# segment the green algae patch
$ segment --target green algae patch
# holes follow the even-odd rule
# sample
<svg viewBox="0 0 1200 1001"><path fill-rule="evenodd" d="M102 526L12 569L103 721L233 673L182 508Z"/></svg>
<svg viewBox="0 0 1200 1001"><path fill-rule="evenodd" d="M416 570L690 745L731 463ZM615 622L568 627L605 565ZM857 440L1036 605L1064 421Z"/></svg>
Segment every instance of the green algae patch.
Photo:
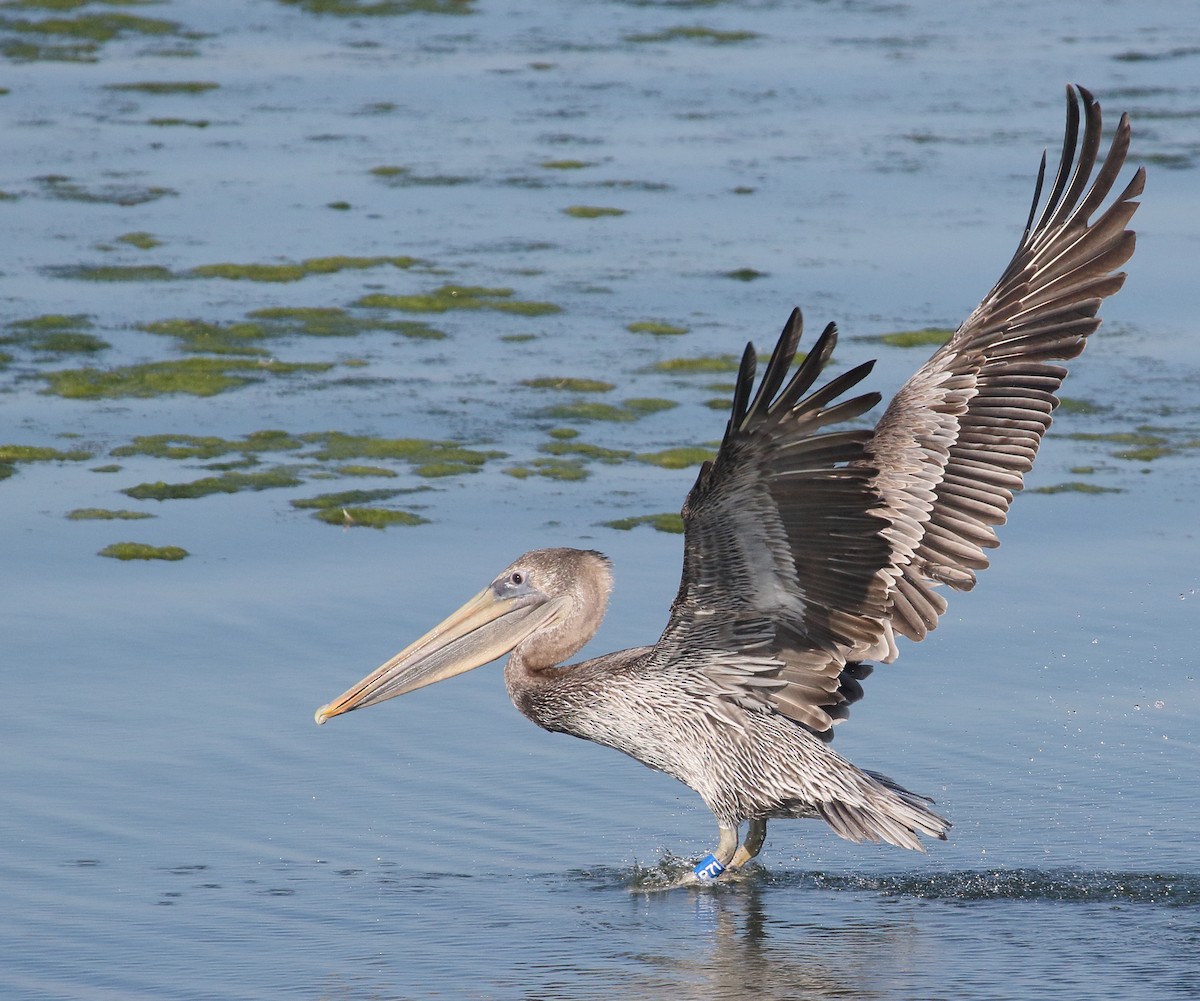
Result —
<svg viewBox="0 0 1200 1001"><path fill-rule="evenodd" d="M518 479L525 479L533 475L563 481L579 481L585 479L590 475L582 461L557 458L534 459L531 463L505 469L503 473Z"/></svg>
<svg viewBox="0 0 1200 1001"><path fill-rule="evenodd" d="M715 457L715 451L706 448L694 447L678 447L651 453L644 453L634 456L638 462L655 465L669 469L682 469L698 465Z"/></svg>
<svg viewBox="0 0 1200 1001"><path fill-rule="evenodd" d="M1071 413L1089 415L1103 413L1111 408L1085 400L1061 396L1057 410L1061 413Z"/></svg>
<svg viewBox="0 0 1200 1001"><path fill-rule="evenodd" d="M104 464L104 465L93 467L90 471L97 473L107 474L120 472L123 467L118 464Z"/></svg>
<svg viewBox="0 0 1200 1001"><path fill-rule="evenodd" d="M412 339L436 340L445 339L445 333L420 321L381 321L377 319L353 316L344 310L336 307L270 307L251 311L248 315L251 319L265 321L273 325L269 333L274 336L299 334L320 337L347 337L370 331L387 331Z"/></svg>
<svg viewBox="0 0 1200 1001"><path fill-rule="evenodd" d="M53 199L86 203L116 205L126 207L144 204L169 196L175 196L179 193L172 188L120 183L103 184L91 188L62 175L47 175L36 179L44 194Z"/></svg>
<svg viewBox="0 0 1200 1001"><path fill-rule="evenodd" d="M266 355L266 350L258 346L257 342L268 336L268 330L261 324L242 322L223 324L193 319L169 319L138 325L138 329L157 335L173 337L179 342L179 346L183 351L231 355Z"/></svg>
<svg viewBox="0 0 1200 1001"><path fill-rule="evenodd" d="M615 520L601 523L606 527L627 531L643 525L649 525L657 531L674 534L683 534L684 528L682 516L677 513L663 513L638 516Z"/></svg>
<svg viewBox="0 0 1200 1001"><path fill-rule="evenodd" d="M62 331L47 334L37 340L34 345L37 350L57 354L93 354L112 347L107 341L93 335L77 332Z"/></svg>
<svg viewBox="0 0 1200 1001"><path fill-rule="evenodd" d="M261 282L286 283L298 281L313 274L332 274L344 270L363 270L388 265L401 269L407 269L424 262L409 256L379 256L373 257L331 256L318 258L310 258L296 263L264 264L252 263L248 264L224 263L201 265L191 269L188 274L198 277Z"/></svg>
<svg viewBox="0 0 1200 1001"><path fill-rule="evenodd" d="M493 450L469 449L455 442L424 439L391 439L350 435L338 431L304 435L307 441L319 445L312 457L322 461L336 461L359 458L404 460L418 467L425 466L432 467L443 464L453 464L457 466L478 467L493 459L506 458L506 453Z"/></svg>
<svg viewBox="0 0 1200 1001"><path fill-rule="evenodd" d="M668 359L656 363L651 367L652 371L671 374L707 374L725 372L737 372L741 361L735 356L730 354L718 355Z"/></svg>
<svg viewBox="0 0 1200 1001"><path fill-rule="evenodd" d="M382 530L392 525L414 526L428 523L428 519L412 512L395 509L356 507L323 508L313 513L314 518L325 523L346 527L368 527Z"/></svg>
<svg viewBox="0 0 1200 1001"><path fill-rule="evenodd" d="M540 166L545 169L552 170L576 170L588 168L597 165L592 161L586 161L574 159L552 159L541 162Z"/></svg>
<svg viewBox="0 0 1200 1001"><path fill-rule="evenodd" d="M477 178L459 175L419 175L412 172L410 168L402 166L382 165L371 169L370 173L391 186L396 187L421 186L455 186L477 182Z"/></svg>
<svg viewBox="0 0 1200 1001"><path fill-rule="evenodd" d="M377 489L373 490L353 490L322 494L315 497L291 500L292 506L299 509L314 509L319 510L364 505L377 501L390 499L402 492L396 489Z"/></svg>
<svg viewBox="0 0 1200 1001"><path fill-rule="evenodd" d="M676 26L656 32L624 35L624 41L635 43L654 43L678 41L695 41L717 45L734 44L754 40L760 37L758 33L751 31L721 30L703 26Z"/></svg>
<svg viewBox="0 0 1200 1001"><path fill-rule="evenodd" d="M47 314L11 322L6 325L9 332L0 336L0 344L17 344L33 350L56 354L95 353L111 346L100 338L84 332L92 327L91 318L83 314L66 315L58 314Z"/></svg>
<svg viewBox="0 0 1200 1001"><path fill-rule="evenodd" d="M579 430L572 428L553 428L548 431L549 437L560 440L567 440L579 437Z"/></svg>
<svg viewBox="0 0 1200 1001"><path fill-rule="evenodd" d="M100 508L81 508L73 510L66 515L68 520L137 520L148 519L157 517L151 513L119 509L115 510Z"/></svg>
<svg viewBox="0 0 1200 1001"><path fill-rule="evenodd" d="M150 233L142 231L137 231L123 234L115 238L115 242L125 244L143 250L149 250L161 245L162 241Z"/></svg>
<svg viewBox="0 0 1200 1001"><path fill-rule="evenodd" d="M178 483L154 482L123 489L121 493L138 500L152 500L191 499L218 494L232 494L247 490L254 491L299 486L303 480L293 471L282 466L274 469L250 473L234 471L189 482Z"/></svg>
<svg viewBox="0 0 1200 1001"><path fill-rule="evenodd" d="M339 476L348 477L358 477L367 478L371 477L386 478L393 478L399 475L394 470L381 466L358 464L345 464L336 468L332 472Z"/></svg>
<svg viewBox="0 0 1200 1001"><path fill-rule="evenodd" d="M8 444L0 444L0 463L9 464L20 462L59 461L81 461L92 458L92 454L84 450L75 450L63 451L49 447Z"/></svg>
<svg viewBox="0 0 1200 1001"><path fill-rule="evenodd" d="M176 117L153 117L147 120L146 124L156 127L179 127L206 128L210 126L211 122L206 119L187 119Z"/></svg>
<svg viewBox="0 0 1200 1001"><path fill-rule="evenodd" d="M613 207L580 205L573 205L562 209L562 213L573 218L590 219L605 217L618 217L627 214L627 210Z"/></svg>
<svg viewBox="0 0 1200 1001"><path fill-rule="evenodd" d="M451 15L466 15L474 12L474 0L280 0L280 2L297 7L310 14L352 17L371 16L384 17L420 13Z"/></svg>
<svg viewBox="0 0 1200 1001"><path fill-rule="evenodd" d="M49 269L51 273L59 277L96 282L130 282L173 281L181 277L162 265L75 265Z"/></svg>
<svg viewBox="0 0 1200 1001"><path fill-rule="evenodd" d="M157 36L180 34L180 25L175 22L124 13L108 12L85 12L74 17L56 16L35 20L0 16L0 28L15 35L0 41L0 50L8 59L19 62L44 61L79 62L96 62L101 44L128 35ZM43 10L61 13L76 10L82 3L49 1L44 3L29 3L5 4L6 9ZM110 2L110 6L128 6Z"/></svg>
<svg viewBox="0 0 1200 1001"><path fill-rule="evenodd" d="M552 406L543 411L544 416L558 420L627 422L649 414L672 408L677 405L674 401L649 398L637 398L624 401L621 406L593 401L579 401Z"/></svg>
<svg viewBox="0 0 1200 1001"><path fill-rule="evenodd" d="M35 333L50 331L85 329L90 329L92 325L90 317L86 314L44 314L38 316L9 322L6 326L11 330Z"/></svg>
<svg viewBox="0 0 1200 1001"><path fill-rule="evenodd" d="M616 464L626 460L631 457L633 453L626 450L612 449L589 443L572 440L555 440L538 445L539 451L555 456L576 456L581 459L598 461L608 464Z"/></svg>
<svg viewBox="0 0 1200 1001"><path fill-rule="evenodd" d="M866 339L891 346L904 348L928 346L938 346L947 342L954 333L954 329L931 327L914 330L894 332L872 337Z"/></svg>
<svg viewBox="0 0 1200 1001"><path fill-rule="evenodd" d="M359 299L354 305L364 308L423 313L441 313L453 310L491 310L528 316L545 315L561 312L561 307L552 303L514 299L514 289L446 284L430 292L410 295L370 294Z"/></svg>
<svg viewBox="0 0 1200 1001"><path fill-rule="evenodd" d="M661 398L634 398L624 401L625 408L636 416L643 416L675 408L679 404L675 401Z"/></svg>
<svg viewBox="0 0 1200 1001"><path fill-rule="evenodd" d="M139 81L106 85L104 89L121 92L133 92L151 95L200 94L219 88L220 84L210 81Z"/></svg>
<svg viewBox="0 0 1200 1001"><path fill-rule="evenodd" d="M1078 432L1071 435L1073 439L1080 441L1102 442L1126 447L1120 448L1112 453L1113 457L1129 461L1150 462L1170 454L1174 451L1169 439L1160 434L1141 430L1133 432L1095 433L1087 432Z"/></svg>
<svg viewBox="0 0 1200 1001"><path fill-rule="evenodd" d="M327 363L287 363L275 361L222 358L188 358L180 360L147 363L106 370L91 368L64 370L45 373L49 393L70 399L88 399L137 397L146 398L175 393L209 396L259 381L266 375L290 375L302 372L322 372L334 367Z"/></svg>
<svg viewBox="0 0 1200 1001"><path fill-rule="evenodd" d="M522 380L520 384L532 388L558 390L577 392L607 392L614 389L615 385L604 381L582 378L567 377L541 377L532 379Z"/></svg>
<svg viewBox="0 0 1200 1001"><path fill-rule="evenodd" d="M732 280L747 282L753 281L767 276L765 273L749 267L736 269L723 273L723 276Z"/></svg>
<svg viewBox="0 0 1200 1001"><path fill-rule="evenodd" d="M154 546L144 543L126 542L112 544L99 551L98 555L125 561L134 560L152 560L179 561L190 555L187 550L176 546Z"/></svg>
<svg viewBox="0 0 1200 1001"><path fill-rule="evenodd" d="M1120 488L1102 486L1079 481L1070 481L1062 483L1031 488L1029 493L1051 495L1063 493L1097 494L1116 493L1123 492Z"/></svg>
<svg viewBox="0 0 1200 1001"><path fill-rule="evenodd" d="M110 455L117 457L140 455L170 459L210 459L233 453L258 454L265 452L290 451L304 447L304 440L281 430L269 429L250 433L241 439L226 439L215 436L200 436L184 434L167 434L136 436L130 444L113 448Z"/></svg>
<svg viewBox="0 0 1200 1001"><path fill-rule="evenodd" d="M689 333L689 328L660 321L644 320L628 324L626 328L629 332L650 334L656 336L675 336Z"/></svg>
<svg viewBox="0 0 1200 1001"><path fill-rule="evenodd" d="M364 332L383 331L414 339L438 340L446 337L443 332L419 321L386 321L368 317L355 316L337 307L269 307L250 312L246 321L219 323L195 319L172 318L139 325L139 329L153 334L174 337L183 351L230 355L266 356L269 351L258 342L271 338L294 336L327 337L352 337Z"/></svg>

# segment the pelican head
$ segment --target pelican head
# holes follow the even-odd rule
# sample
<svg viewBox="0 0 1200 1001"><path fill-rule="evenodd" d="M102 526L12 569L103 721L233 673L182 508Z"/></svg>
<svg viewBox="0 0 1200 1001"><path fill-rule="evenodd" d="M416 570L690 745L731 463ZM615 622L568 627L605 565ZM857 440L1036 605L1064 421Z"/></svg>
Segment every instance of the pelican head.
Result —
<svg viewBox="0 0 1200 1001"><path fill-rule="evenodd" d="M335 716L390 699L488 664L524 644L530 649L532 663L546 668L577 651L595 633L605 609L612 582L609 560L598 552L563 548L529 551L507 567L487 587L442 622L341 695L315 712L318 725Z"/></svg>

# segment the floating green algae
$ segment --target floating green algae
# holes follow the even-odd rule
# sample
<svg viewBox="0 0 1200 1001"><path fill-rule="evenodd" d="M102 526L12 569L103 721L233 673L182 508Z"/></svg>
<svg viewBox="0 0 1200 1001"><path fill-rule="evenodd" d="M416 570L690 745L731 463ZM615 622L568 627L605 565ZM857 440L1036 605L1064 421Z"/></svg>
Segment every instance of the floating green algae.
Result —
<svg viewBox="0 0 1200 1001"><path fill-rule="evenodd" d="M558 439L538 446L539 451L556 456L572 455L583 459L600 461L609 464L615 464L626 460L633 455L631 451L607 448L593 444L579 441Z"/></svg>
<svg viewBox="0 0 1200 1001"><path fill-rule="evenodd" d="M322 372L334 367L328 363L287 363L275 361L226 358L187 358L179 360L147 363L106 370L93 368L62 370L44 373L48 393L71 399L90 399L136 397L145 398L174 393L209 396L258 381L265 375L290 375L302 372Z"/></svg>
<svg viewBox="0 0 1200 1001"><path fill-rule="evenodd" d="M867 339L892 346L905 348L910 347L943 345L954 333L954 329L931 327L921 329L888 333Z"/></svg>
<svg viewBox="0 0 1200 1001"><path fill-rule="evenodd" d="M1169 439L1163 435L1143 430L1131 432L1077 432L1070 435L1074 440L1083 441L1102 442L1126 447L1113 452L1113 457L1130 461L1149 462L1172 453L1173 449Z"/></svg>
<svg viewBox="0 0 1200 1001"><path fill-rule="evenodd" d="M106 13L86 12L74 17L57 16L34 20L0 16L0 28L17 35L0 41L0 52L10 60L18 62L40 61L97 62L100 45L115 38L131 34L161 36L180 33L180 25L174 22L122 13ZM48 0L44 3L28 2L4 5L7 9L46 10L60 13L74 10L83 4ZM110 6L127 6L110 2ZM28 36L39 36L36 42Z"/></svg>
<svg viewBox="0 0 1200 1001"><path fill-rule="evenodd" d="M746 282L752 281L766 276L766 273L750 268L739 268L724 273L724 277L734 280Z"/></svg>
<svg viewBox="0 0 1200 1001"><path fill-rule="evenodd" d="M377 489L373 490L353 490L322 494L314 497L291 500L291 505L299 509L310 509L321 510L354 506L360 506L377 501L391 499L402 492L397 489Z"/></svg>
<svg viewBox="0 0 1200 1001"><path fill-rule="evenodd" d="M670 469L681 469L699 465L705 461L713 459L716 453L712 449L697 447L678 447L663 450L658 452L638 454L634 457L637 461Z"/></svg>
<svg viewBox="0 0 1200 1001"><path fill-rule="evenodd" d="M299 486L303 480L292 470L285 467L278 467L273 469L251 473L234 471L189 482L171 483L160 481L125 488L121 492L135 499L144 500L194 499L215 494L232 494L247 490L254 491Z"/></svg>
<svg viewBox="0 0 1200 1001"><path fill-rule="evenodd" d="M475 182L477 178L460 175L422 175L414 174L409 167L384 165L373 168L369 172L393 187L424 186L456 186Z"/></svg>
<svg viewBox="0 0 1200 1001"><path fill-rule="evenodd" d="M92 354L112 347L107 341L93 335L79 332L62 331L47 334L36 340L33 345L38 350L58 354Z"/></svg>
<svg viewBox="0 0 1200 1001"><path fill-rule="evenodd" d="M573 205L562 209L563 214L576 218L591 219L605 217L618 217L627 214L627 210L613 207L580 205Z"/></svg>
<svg viewBox="0 0 1200 1001"><path fill-rule="evenodd" d="M198 277L283 283L298 281L311 275L320 274L332 274L346 269L361 270L388 265L401 269L408 269L423 262L416 258L408 256L388 256L360 257L340 255L306 259L299 262L272 264L251 263L247 264L225 263L201 265L191 269L188 274Z"/></svg>
<svg viewBox="0 0 1200 1001"><path fill-rule="evenodd" d="M86 203L109 204L127 207L144 204L162 198L179 194L173 189L160 186L146 186L124 183L105 183L91 188L62 175L47 175L36 179L45 194L56 199Z"/></svg>
<svg viewBox="0 0 1200 1001"><path fill-rule="evenodd" d="M626 329L631 333L645 333L657 336L673 336L687 334L690 328L671 324L661 321L644 320L627 324Z"/></svg>
<svg viewBox="0 0 1200 1001"><path fill-rule="evenodd" d="M111 346L100 338L84 332L92 327L91 318L83 314L68 315L56 314L48 314L9 322L6 326L8 333L0 335L0 344L17 344L33 350L59 354L82 353L94 353Z"/></svg>
<svg viewBox="0 0 1200 1001"><path fill-rule="evenodd" d="M624 41L635 43L647 43L668 42L680 40L705 42L719 45L743 42L760 38L759 34L752 31L720 30L702 26L676 26L657 32L624 35Z"/></svg>
<svg viewBox="0 0 1200 1001"><path fill-rule="evenodd" d="M253 319L279 323L277 332L281 334L299 333L310 336L339 337L353 336L365 331L381 330L398 333L408 338L438 340L447 336L442 332L420 321L382 321L372 318L356 317L339 308L331 307L268 307L252 311L247 315Z"/></svg>
<svg viewBox="0 0 1200 1001"><path fill-rule="evenodd" d="M361 464L344 464L332 470L335 475L346 477L366 477L393 478L400 475L393 470L386 467Z"/></svg>
<svg viewBox="0 0 1200 1001"><path fill-rule="evenodd" d="M394 16L418 13L461 15L473 13L474 0L280 0L280 2L300 8L308 13L324 15L353 17L368 16Z"/></svg>
<svg viewBox="0 0 1200 1001"><path fill-rule="evenodd" d="M619 405L593 401L578 401L556 405L548 408L542 412L547 417L558 420L601 421L628 422L648 414L672 408L677 405L674 401L658 399L630 399Z"/></svg>
<svg viewBox="0 0 1200 1001"><path fill-rule="evenodd" d="M649 525L657 531L681 535L684 531L683 519L679 513L662 513L625 518L601 523L607 527L627 531L642 525Z"/></svg>
<svg viewBox="0 0 1200 1001"><path fill-rule="evenodd" d="M561 307L552 303L514 299L514 290L510 288L497 288L446 284L430 292L410 295L370 294L359 299L354 305L365 308L384 309L423 313L440 313L452 310L491 310L529 316L554 314L562 311Z"/></svg>
<svg viewBox="0 0 1200 1001"><path fill-rule="evenodd" d="M350 435L340 432L324 432L305 435L304 439L318 446L312 457L322 461L335 461L356 458L391 459L404 460L416 466L452 463L478 467L492 459L505 458L507 453L493 450L469 449L455 442L424 439L395 439Z"/></svg>
<svg viewBox="0 0 1200 1001"><path fill-rule="evenodd" d="M186 549L174 546L166 546L160 547L142 543L130 542L123 542L110 545L99 551L98 555L126 561L133 560L155 560L176 561L181 560L190 555Z"/></svg>
<svg viewBox="0 0 1200 1001"><path fill-rule="evenodd" d="M554 159L541 162L540 166L545 169L558 170L575 170L584 169L595 165L594 161L586 161L575 159Z"/></svg>
<svg viewBox="0 0 1200 1001"><path fill-rule="evenodd" d="M353 207L349 202L342 200L326 203L327 208L338 211L348 211Z"/></svg>
<svg viewBox="0 0 1200 1001"><path fill-rule="evenodd" d="M61 277L88 281L107 282L173 281L181 277L162 265L75 265L49 269L51 273Z"/></svg>
<svg viewBox="0 0 1200 1001"><path fill-rule="evenodd" d="M385 321L371 317L355 316L341 309L329 307L271 307L250 311L248 320L225 323L177 318L141 324L138 329L158 335L174 337L183 351L215 354L264 356L269 353L259 342L271 338L292 336L351 337L365 332L384 331L415 339L443 339L444 333L420 321Z"/></svg>
<svg viewBox="0 0 1200 1001"><path fill-rule="evenodd" d="M1067 397L1060 397L1058 407L1059 413L1092 414L1098 414L1106 411L1110 408L1090 401Z"/></svg>
<svg viewBox="0 0 1200 1001"><path fill-rule="evenodd" d="M566 440L577 438L580 433L576 428L553 428L548 431L549 436L555 439Z"/></svg>
<svg viewBox="0 0 1200 1001"><path fill-rule="evenodd" d="M137 436L128 444L111 449L111 455L117 457L140 455L171 459L210 459L233 453L249 454L297 450L305 445L305 440L281 430L270 429L250 433L240 439L227 439L216 436L199 436L187 434L164 434Z"/></svg>
<svg viewBox="0 0 1200 1001"><path fill-rule="evenodd" d="M90 317L86 314L44 314L38 316L12 321L6 324L8 328L16 331L37 332L64 330L90 329L92 325Z"/></svg>
<svg viewBox="0 0 1200 1001"><path fill-rule="evenodd" d="M208 81L138 81L140 82L121 83L105 85L105 89L122 92L136 92L151 95L182 94L201 94L219 88L219 83Z"/></svg>
<svg viewBox="0 0 1200 1001"><path fill-rule="evenodd" d="M563 481L577 481L585 479L590 475L582 461L557 458L534 459L528 464L510 467L504 470L505 474L521 480L533 475Z"/></svg>
<svg viewBox="0 0 1200 1001"><path fill-rule="evenodd" d="M80 461L92 458L92 453L88 451L79 449L64 451L50 447L9 444L0 444L0 463L10 464L20 462L59 461Z"/></svg>
<svg viewBox="0 0 1200 1001"><path fill-rule="evenodd" d="M737 372L740 362L736 356L729 354L720 355L667 359L656 363L651 367L653 371L674 374L712 373L717 372Z"/></svg>
<svg viewBox="0 0 1200 1001"><path fill-rule="evenodd" d="M1102 494L1109 493L1119 493L1123 491L1119 488L1108 487L1077 481L1071 481L1062 483L1031 488L1029 493L1050 495L1062 493Z"/></svg>
<svg viewBox="0 0 1200 1001"><path fill-rule="evenodd" d="M206 119L187 119L176 117L153 117L146 120L146 124L156 127L178 127L207 128L212 123Z"/></svg>
<svg viewBox="0 0 1200 1001"><path fill-rule="evenodd" d="M521 385L539 389L547 389L577 392L608 392L615 388L614 384L598 380L562 376L564 377L540 377L521 381Z"/></svg>
<svg viewBox="0 0 1200 1001"><path fill-rule="evenodd" d="M137 520L148 519L157 517L151 513L119 509L115 510L100 508L79 508L71 511L65 516L70 520Z"/></svg>
<svg viewBox="0 0 1200 1001"><path fill-rule="evenodd" d="M382 530L391 525L400 525L413 526L428 523L428 519L408 511L394 509L354 507L320 509L314 512L313 517L325 523L347 527L368 527Z"/></svg>
<svg viewBox="0 0 1200 1001"><path fill-rule="evenodd" d="M149 250L161 245L162 241L150 233L142 231L136 231L123 234L115 238L115 242L126 244L144 250Z"/></svg>

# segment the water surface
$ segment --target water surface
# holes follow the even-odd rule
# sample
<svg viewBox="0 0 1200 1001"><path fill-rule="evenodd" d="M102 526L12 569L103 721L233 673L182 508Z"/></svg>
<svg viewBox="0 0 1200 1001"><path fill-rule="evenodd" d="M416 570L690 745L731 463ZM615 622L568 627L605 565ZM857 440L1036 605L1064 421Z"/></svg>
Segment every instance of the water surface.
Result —
<svg viewBox="0 0 1200 1001"><path fill-rule="evenodd" d="M10 709L1 739L0 988L18 998L1154 997L1187 997L1200 977L1196 677L1200 353L1193 328L1199 39L1169 3L860 4L486 3L382 4L375 16L322 13L317 3L175 1L131 8L2 6L4 135L0 442L83 456L15 462L0 484L3 660ZM1129 281L1063 392L1068 397L990 569L929 639L876 673L838 749L934 797L956 827L925 856L843 843L818 824L772 823L761 865L728 886L663 890L680 867L711 848L716 825L692 792L609 751L539 732L510 707L495 668L315 729L310 713L464 600L524 548L555 544L595 546L614 558L618 591L591 654L653 640L678 583L680 537L605 521L676 511L695 473L633 458L718 439L729 372L679 373L658 364L769 347L793 303L843 329L839 366L879 356L873 387L894 390L929 351L879 344L882 333L958 324L998 275L1020 234L1040 150L1059 146L1065 81L1094 88L1111 123L1122 109L1134 117L1133 159L1151 172ZM238 389L77 399L48 392L54 371L116 372L194 358L244 362ZM401 492L366 503L427 519L382 530L324 524L291 502L349 490ZM154 501L122 491L236 474L292 476L293 485ZM364 296L424 297L447 285L476 290L474 308L421 313L365 304ZM349 436L447 441L438 455L337 454ZM165 23L90 24L86 45L35 22L116 12ZM125 540L187 549L180 562L114 560L96 553ZM334 335L301 326L307 309L338 310L357 326ZM135 445L145 435L193 436L180 458ZM601 380L614 388L581 393L526 384L540 378ZM290 282L214 265L298 265ZM155 515L141 520L67 519L84 507ZM209 324L208 342L164 334L186 319ZM247 444L268 429L297 439L270 451ZM578 403L610 405L623 420L587 420ZM629 331L646 322L687 329L680 335ZM196 437L235 443L206 455Z"/></svg>

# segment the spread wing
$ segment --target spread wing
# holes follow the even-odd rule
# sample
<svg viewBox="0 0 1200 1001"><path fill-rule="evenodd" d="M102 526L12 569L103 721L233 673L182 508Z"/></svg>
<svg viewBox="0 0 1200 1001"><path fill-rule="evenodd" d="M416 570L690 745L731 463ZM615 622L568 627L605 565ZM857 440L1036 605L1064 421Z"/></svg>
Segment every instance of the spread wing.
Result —
<svg viewBox="0 0 1200 1001"><path fill-rule="evenodd" d="M899 391L874 429L839 427L878 403L878 393L839 399L871 371L864 364L814 389L837 339L831 323L789 379L801 330L800 313L792 312L755 393L756 354L748 345L737 380L731 417L717 457L704 465L684 505L685 545L683 576L667 628L647 660L647 669L678 671L681 684L710 696L711 710L737 726L740 707L778 710L826 739L861 694L867 659L890 661L896 656L895 633L918 640L934 627L947 605L937 586L970 590L1012 502L1051 418L1066 369L1051 362L1076 357L1099 324L1098 306L1125 281L1119 269L1134 252L1134 234L1126 230L1145 180L1140 168L1120 196L1108 199L1129 149L1129 120L1122 116L1106 158L1096 171L1101 140L1100 106L1084 88L1068 88L1067 123L1062 159L1046 204L1039 213L1046 164L1043 156L1031 213L1017 250L996 286L950 339Z"/></svg>

